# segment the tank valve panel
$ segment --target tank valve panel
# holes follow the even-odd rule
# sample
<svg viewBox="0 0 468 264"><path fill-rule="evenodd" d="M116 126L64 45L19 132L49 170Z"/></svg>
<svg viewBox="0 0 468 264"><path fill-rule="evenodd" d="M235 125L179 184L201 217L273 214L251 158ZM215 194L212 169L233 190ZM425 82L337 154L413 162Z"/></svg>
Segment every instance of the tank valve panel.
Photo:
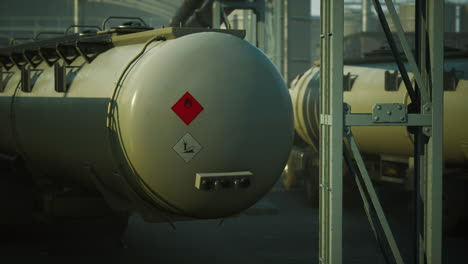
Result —
<svg viewBox="0 0 468 264"><path fill-rule="evenodd" d="M195 186L198 190L215 191L219 191L225 189L243 189L249 187L251 183L252 172L248 171L244 171L240 172L232 172L210 173L196 173Z"/></svg>

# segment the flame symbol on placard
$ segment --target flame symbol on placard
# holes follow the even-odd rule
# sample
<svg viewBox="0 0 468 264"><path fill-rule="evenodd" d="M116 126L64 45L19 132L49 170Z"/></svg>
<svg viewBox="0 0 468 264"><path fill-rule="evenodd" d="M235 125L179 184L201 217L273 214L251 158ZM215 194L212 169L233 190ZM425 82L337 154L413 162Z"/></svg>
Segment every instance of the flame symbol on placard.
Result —
<svg viewBox="0 0 468 264"><path fill-rule="evenodd" d="M188 98L187 97L184 103L184 108L189 109L192 107L192 101Z"/></svg>

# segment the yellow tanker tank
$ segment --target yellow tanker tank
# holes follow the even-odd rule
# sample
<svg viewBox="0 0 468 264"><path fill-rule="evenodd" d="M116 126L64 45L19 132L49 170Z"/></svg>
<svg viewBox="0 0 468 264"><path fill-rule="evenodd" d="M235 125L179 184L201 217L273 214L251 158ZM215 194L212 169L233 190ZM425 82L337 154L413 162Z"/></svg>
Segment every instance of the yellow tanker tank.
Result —
<svg viewBox="0 0 468 264"><path fill-rule="evenodd" d="M55 186L79 186L98 191L113 209L128 212L136 211L151 219L181 219L185 217L214 218L230 216L248 208L268 192L279 176L287 159L292 142L293 126L291 100L284 82L276 68L262 52L242 39L243 32L195 29L167 28L124 35L116 29L88 36L72 35L20 45L0 51L3 66L0 96L0 151L2 157L19 158L23 160L40 192Z"/></svg>
<svg viewBox="0 0 468 264"><path fill-rule="evenodd" d="M443 183L444 201L444 230L450 230L464 219L466 210L465 205L468 198L465 191L468 186L468 125L462 118L468 115L468 54L463 43L466 38L458 34L445 36L447 47L458 47L446 49L444 65L444 154L445 163ZM353 35L345 40L345 61L343 76L344 102L350 105L352 113L373 113L379 103L386 104L396 103L406 107L411 103L403 82L393 58L386 48L381 46L387 40L372 33L365 32ZM320 69L317 65L292 81L290 92L293 103L294 120L296 136L293 149L283 173L284 182L287 187L297 186L303 180L307 201L313 205L318 205L319 195L319 136L320 110L319 105ZM405 126L387 126L383 127L367 126L357 126L350 128L364 158L369 175L376 184L383 182L380 198L395 201L395 186L406 192L414 190L414 137ZM351 177L344 177L345 186L352 185ZM414 83L413 73L409 72L410 79ZM411 40L414 35L409 34ZM402 197L406 195L396 195Z"/></svg>
<svg viewBox="0 0 468 264"><path fill-rule="evenodd" d="M344 65L344 101L350 105L353 113L371 113L375 103L396 103L409 104L409 98L403 83L399 78L396 66L388 63L378 64ZM445 77L444 108L444 155L446 164L463 165L468 160L468 126L466 122L460 122L460 117L468 116L468 105L466 101L468 97L468 65L466 57L458 59L447 59L445 63L446 72ZM293 102L295 128L298 135L314 149L318 151L319 111L319 67L314 67L296 79L290 91ZM361 151L367 154L386 154L402 156L410 156L413 152L413 137L408 131L406 127L353 127L352 130Z"/></svg>

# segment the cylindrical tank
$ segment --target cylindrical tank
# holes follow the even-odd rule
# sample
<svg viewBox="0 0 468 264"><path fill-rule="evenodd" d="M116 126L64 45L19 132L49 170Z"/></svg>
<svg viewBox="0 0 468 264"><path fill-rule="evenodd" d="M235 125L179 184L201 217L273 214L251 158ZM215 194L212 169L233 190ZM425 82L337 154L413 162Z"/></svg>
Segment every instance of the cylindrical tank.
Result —
<svg viewBox="0 0 468 264"><path fill-rule="evenodd" d="M349 91L344 91L344 101L351 106L352 113L372 113L373 106L377 103L409 103L409 99L403 83L398 84L397 89L390 89L385 87L388 82L385 77L386 73L394 74L397 69L393 64L383 64L375 64L348 66L344 66L344 75L349 74L354 79ZM462 164L468 160L468 127L466 122L460 122L460 117L468 116L468 106L466 102L468 95L468 65L465 59L450 59L445 62L446 70L454 69L459 73L464 73L463 77L459 74L454 90L448 90L444 92L444 156L447 164ZM296 131L302 139L318 151L319 113L319 67L314 67L298 77L290 91L293 102L294 118ZM361 151L368 154L377 154L412 155L413 149L413 138L404 126L398 127L352 127L352 132L355 137Z"/></svg>
<svg viewBox="0 0 468 264"><path fill-rule="evenodd" d="M145 43L141 37L134 40L127 34L121 42L113 40L115 46L87 64L81 56L68 66L69 91L62 93L54 91L54 69L43 62L31 73L34 84L31 93L20 90L21 72L16 66L9 70L9 79L4 91L0 93L0 152L21 154L34 177L44 177L60 183L71 182L106 190L127 201L137 210L141 209L191 217L210 218L229 216L251 206L270 189L283 169L292 143L293 129L291 101L285 84L276 68L260 50L239 38L224 33L204 32L182 36L178 38Z"/></svg>

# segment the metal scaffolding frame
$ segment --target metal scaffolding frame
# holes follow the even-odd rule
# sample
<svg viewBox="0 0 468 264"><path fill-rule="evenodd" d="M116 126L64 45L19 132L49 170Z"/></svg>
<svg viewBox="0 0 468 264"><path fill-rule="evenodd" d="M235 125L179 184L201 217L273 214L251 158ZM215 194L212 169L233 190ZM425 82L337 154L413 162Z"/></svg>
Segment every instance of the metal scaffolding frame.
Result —
<svg viewBox="0 0 468 264"><path fill-rule="evenodd" d="M392 0L385 0L391 18L396 26L398 38L415 78L415 88L409 78L381 7L379 0L373 0L373 4L392 50L412 103L407 106L399 103L387 104L376 102L373 113L365 114L352 114L350 106L343 103L343 50L344 0L321 0L321 45L320 168L320 184L319 263L342 263L343 185L343 160L345 160L355 180L373 231L383 251L385 259L390 263L403 263L403 260L365 166L364 162L351 132L351 126L407 126L415 135L415 214L415 263L442 263L442 189L443 151L443 63L444 31L444 1L434 0L416 0L416 31L417 39L416 54L413 55L406 39ZM402 113L398 118L392 117L392 112ZM383 108L384 115L378 115Z"/></svg>

